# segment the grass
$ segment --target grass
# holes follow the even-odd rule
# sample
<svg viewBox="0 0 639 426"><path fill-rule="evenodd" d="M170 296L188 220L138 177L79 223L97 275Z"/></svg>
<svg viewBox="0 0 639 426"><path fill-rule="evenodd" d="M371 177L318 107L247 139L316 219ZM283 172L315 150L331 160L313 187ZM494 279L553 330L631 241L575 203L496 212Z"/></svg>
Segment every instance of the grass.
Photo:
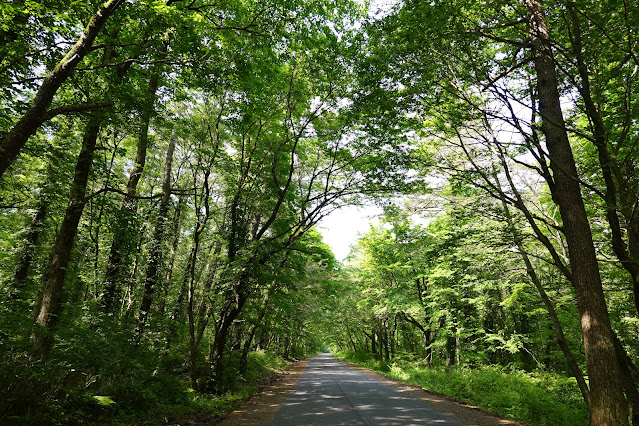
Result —
<svg viewBox="0 0 639 426"><path fill-rule="evenodd" d="M442 367L429 368L410 361L395 360L391 363L383 361L377 361L363 355L350 352L336 353L336 357L379 372L389 377L418 386L424 389L451 397L479 407L484 410L504 417L536 425L583 425L588 423L587 407L583 401L575 380L555 374L540 371L531 373L494 366L487 366L473 369L467 368L452 368L448 370Z"/></svg>

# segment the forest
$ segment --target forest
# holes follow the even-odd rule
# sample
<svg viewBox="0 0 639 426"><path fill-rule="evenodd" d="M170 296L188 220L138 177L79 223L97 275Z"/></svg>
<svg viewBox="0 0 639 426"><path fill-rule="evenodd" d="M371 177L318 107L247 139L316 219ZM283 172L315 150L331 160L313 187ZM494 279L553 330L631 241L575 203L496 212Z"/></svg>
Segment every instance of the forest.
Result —
<svg viewBox="0 0 639 426"><path fill-rule="evenodd" d="M6 0L0 6L0 424L176 424L194 416L219 416L235 407L289 361L324 352L532 424L639 425L639 95L639 6L631 0L409 0L364 2L356 0ZM345 261L337 260L318 229L322 219L348 206L374 206L384 212L355 243Z"/></svg>

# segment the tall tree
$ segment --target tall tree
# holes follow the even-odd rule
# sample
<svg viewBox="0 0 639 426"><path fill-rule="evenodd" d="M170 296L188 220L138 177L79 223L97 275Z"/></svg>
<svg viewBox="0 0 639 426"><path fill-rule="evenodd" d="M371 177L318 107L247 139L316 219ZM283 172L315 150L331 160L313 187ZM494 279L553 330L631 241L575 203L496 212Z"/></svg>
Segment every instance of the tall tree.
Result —
<svg viewBox="0 0 639 426"><path fill-rule="evenodd" d="M162 186L162 193L149 254L149 259L145 277L143 294L140 306L134 338L135 343L139 344L145 331L146 324L148 319L161 274L160 272L164 253L164 243L169 204L172 191L171 185L172 183L171 177L172 173L173 161L177 137L174 129L170 137L165 162Z"/></svg>
<svg viewBox="0 0 639 426"><path fill-rule="evenodd" d="M61 313L64 280L79 222L86 204L85 193L100 129L101 118L91 118L88 123L83 138L82 145L76 165L67 209L59 229L43 275L44 289L39 310L36 321L39 327L35 332L34 343L34 348L38 350L48 350L52 343L52 330L58 320Z"/></svg>
<svg viewBox="0 0 639 426"><path fill-rule="evenodd" d="M628 414L621 381L620 368L617 359L614 334L611 327L589 223L582 197L576 168L562 112L551 42L541 1L525 0L535 68L537 76L537 86L542 129L548 150L554 185L552 195L559 208L568 247L572 276L581 317L585 350L590 382L590 411L592 424L621 424L627 422Z"/></svg>

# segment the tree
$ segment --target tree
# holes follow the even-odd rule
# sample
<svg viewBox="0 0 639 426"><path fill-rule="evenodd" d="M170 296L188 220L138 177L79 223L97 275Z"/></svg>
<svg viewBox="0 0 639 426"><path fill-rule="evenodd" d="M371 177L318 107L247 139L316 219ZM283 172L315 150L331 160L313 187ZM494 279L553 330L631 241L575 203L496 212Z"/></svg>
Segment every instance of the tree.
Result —
<svg viewBox="0 0 639 426"><path fill-rule="evenodd" d="M37 329L34 340L34 348L38 350L48 350L52 342L51 333L61 313L63 289L64 280L74 239L76 235L78 225L85 206L85 192L100 129L100 120L94 118L89 121L83 137L82 146L75 169L73 184L69 197L69 203L52 249L43 278L45 287L37 317L37 323L41 328Z"/></svg>
<svg viewBox="0 0 639 426"><path fill-rule="evenodd" d="M554 186L551 191L554 200L559 207L568 248L572 275L581 317L586 357L590 381L591 396L590 401L591 424L619 424L627 421L628 414L620 377L620 368L617 361L614 335L611 328L589 223L578 182L578 176L560 104L560 98L550 38L541 1L527 0L528 21L537 80L541 126L549 153L550 166L553 171Z"/></svg>

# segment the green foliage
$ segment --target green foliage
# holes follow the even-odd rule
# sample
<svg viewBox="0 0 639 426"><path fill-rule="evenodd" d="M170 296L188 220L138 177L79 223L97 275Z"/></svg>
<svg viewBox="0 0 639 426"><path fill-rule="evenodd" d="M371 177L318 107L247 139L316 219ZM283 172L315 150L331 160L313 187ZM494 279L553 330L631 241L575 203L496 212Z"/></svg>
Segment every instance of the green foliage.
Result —
<svg viewBox="0 0 639 426"><path fill-rule="evenodd" d="M51 422L58 424L85 422L114 423L153 422L166 417L175 418L187 418L195 412L206 412L208 416L217 416L226 414L239 406L258 390L259 386L287 366L286 361L272 353L261 351L250 353L247 374L239 380L233 380L228 392L222 395L201 395L189 388L178 358L172 353L158 361L154 353L141 348L135 349L126 342L115 342L112 337L108 345L104 340L94 339L92 347L85 336L74 342L73 352L68 354L69 348L61 347L45 362L24 352L15 352L0 360L3 366L0 376L0 419L3 423L40 424ZM112 354L119 349L123 351L120 356Z"/></svg>
<svg viewBox="0 0 639 426"><path fill-rule="evenodd" d="M59 342L46 360L22 350L15 350L9 353L4 352L2 375L2 397L1 418L19 419L26 423L36 424L46 419L64 423L71 423L84 419L96 420L111 417L122 418L137 417L141 411L152 415L163 406L179 406L187 403L189 398L184 381L176 373L157 366L157 356L143 348L135 349L129 340L129 334L101 328L96 330L86 330L80 327L68 328L69 334L60 335Z"/></svg>

